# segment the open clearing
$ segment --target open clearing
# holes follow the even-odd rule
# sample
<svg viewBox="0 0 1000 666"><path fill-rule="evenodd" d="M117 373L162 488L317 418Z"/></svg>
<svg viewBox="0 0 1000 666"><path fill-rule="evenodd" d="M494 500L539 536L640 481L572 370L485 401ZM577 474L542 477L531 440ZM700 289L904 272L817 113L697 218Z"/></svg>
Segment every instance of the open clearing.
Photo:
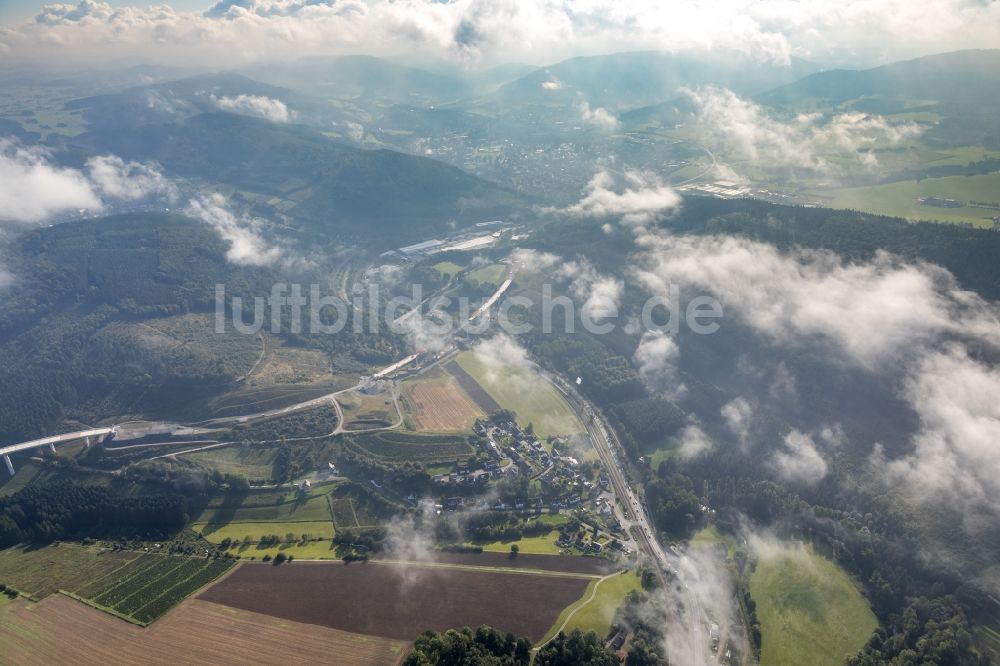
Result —
<svg viewBox="0 0 1000 666"><path fill-rule="evenodd" d="M379 666L399 663L405 655L409 643L348 633L324 627L298 623L197 600L186 601L160 621L147 628L129 624L62 595L55 595L37 604L21 600L0 606L0 663L34 665L65 664L101 665L112 663L134 663L171 665L182 663L242 664L255 663L307 664L328 663L335 655L338 663Z"/></svg>
<svg viewBox="0 0 1000 666"><path fill-rule="evenodd" d="M503 280L508 270L508 266L501 264L491 264L470 272L466 276L466 280L471 283L480 284L488 284L499 285Z"/></svg>
<svg viewBox="0 0 1000 666"><path fill-rule="evenodd" d="M520 368L494 362L473 351L458 354L457 363L502 407L515 412L519 423L522 427L531 422L537 435L541 437L569 435L585 431L572 410L555 388L530 368Z"/></svg>
<svg viewBox="0 0 1000 666"><path fill-rule="evenodd" d="M362 564L309 563L297 561L289 565L244 564L218 584L202 593L200 599L300 622L315 624L352 632L410 641L422 631L486 624L537 640L551 625L563 608L581 597L590 578L572 574L550 574L495 570L480 570L457 566L425 566L418 563L371 562Z"/></svg>
<svg viewBox="0 0 1000 666"><path fill-rule="evenodd" d="M464 267L452 261L442 261L432 266L432 268L441 274L446 277L452 277L461 271Z"/></svg>
<svg viewBox="0 0 1000 666"><path fill-rule="evenodd" d="M788 664L812 664L819 666L843 664L846 656L861 649L877 626L877 621L868 604L846 572L832 562L814 552L810 546L794 545L759 554L757 567L750 579L750 593L756 604L762 631L761 666L776 666Z"/></svg>
<svg viewBox="0 0 1000 666"><path fill-rule="evenodd" d="M414 426L418 430L436 432L464 432L470 429L475 419L485 416L485 412L464 392L456 379L437 368L416 380L406 381L403 386L406 404Z"/></svg>
<svg viewBox="0 0 1000 666"><path fill-rule="evenodd" d="M832 193L830 202L833 207L856 209L917 220L936 220L948 222L965 222L988 227L993 224L990 218L1000 215L1000 210L969 207L971 201L1000 202L1000 172L982 175L929 178L919 181L908 181L865 187L843 189ZM956 208L943 208L921 205L916 199L927 196L950 198L961 201L964 205Z"/></svg>
<svg viewBox="0 0 1000 666"><path fill-rule="evenodd" d="M399 416L391 395L387 392L371 395L367 395L357 391L351 391L338 395L336 399L343 411L344 427L346 431L390 427L398 421Z"/></svg>

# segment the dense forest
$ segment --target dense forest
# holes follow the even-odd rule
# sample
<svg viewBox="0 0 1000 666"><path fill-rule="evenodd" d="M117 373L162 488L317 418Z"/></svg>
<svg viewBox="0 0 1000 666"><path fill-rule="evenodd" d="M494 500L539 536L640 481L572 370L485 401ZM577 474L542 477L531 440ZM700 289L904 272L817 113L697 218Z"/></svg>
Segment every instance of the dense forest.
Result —
<svg viewBox="0 0 1000 666"><path fill-rule="evenodd" d="M725 328L713 336L677 335L681 351L675 383L683 391L663 391L642 381L631 360L639 338L621 333L599 336L583 333L529 337L528 347L541 363L566 376L583 378L579 389L598 405L619 436L645 489L646 502L657 528L671 539L684 539L705 524L704 504L716 510L716 527L738 534L747 524L770 529L782 537L810 541L859 579L882 627L854 664L979 663L981 658L972 645L970 622L990 615L990 602L959 567L928 559L915 523L871 488L856 480L873 441L881 442L888 452L905 451L916 417L899 403L887 379L844 367L831 368L819 351L789 349L771 350L737 320L727 319ZM850 260L865 261L882 249L910 260L934 262L950 270L962 286L994 300L1000 295L1000 275L995 258L1000 252L1000 233L951 225L921 224L851 212L775 206L759 202L687 197L682 208L659 224L673 234L734 234L788 249L795 247L832 250ZM766 455L741 443L720 419L720 409L736 396L751 395L758 402L753 435L759 442L780 442L793 423L842 423L847 434L835 460L836 471L814 485L778 481ZM536 248L570 259L583 255L600 270L617 276L635 248L629 231L605 231L599 222L557 221L544 227L530 239ZM796 378L794 412L769 397L767 385L740 378L735 371L746 357L786 369ZM676 447L684 429L695 423L716 445L689 460L667 455L655 469L642 460L654 451ZM1000 539L996 530L988 530L974 551L989 559ZM640 297L626 285L621 306L626 320ZM635 663L664 663L657 658L648 660L635 656Z"/></svg>
<svg viewBox="0 0 1000 666"><path fill-rule="evenodd" d="M170 534L183 528L189 519L187 498L177 493L154 493L126 496L100 486L68 483L49 483L29 486L8 497L0 498L0 549L23 542L45 543L60 539L79 537L128 536L140 535L152 538Z"/></svg>
<svg viewBox="0 0 1000 666"><path fill-rule="evenodd" d="M17 239L9 259L18 263L19 287L9 290L0 322L0 441L19 441L50 433L60 419L71 418L91 422L135 413L178 419L230 388L245 369L237 367L223 354L207 357L184 346L174 349L135 336L150 317L215 312L215 284L225 284L227 297L240 296L246 300L269 293L276 282L313 282L312 268L279 275L271 268L235 266L227 262L225 245L207 225L176 215L142 213L87 220L34 230ZM281 330L287 344L321 350L332 360L356 369L396 359L403 342L384 327L375 335L357 334L348 326L336 335L293 333L289 324L290 309L283 310Z"/></svg>

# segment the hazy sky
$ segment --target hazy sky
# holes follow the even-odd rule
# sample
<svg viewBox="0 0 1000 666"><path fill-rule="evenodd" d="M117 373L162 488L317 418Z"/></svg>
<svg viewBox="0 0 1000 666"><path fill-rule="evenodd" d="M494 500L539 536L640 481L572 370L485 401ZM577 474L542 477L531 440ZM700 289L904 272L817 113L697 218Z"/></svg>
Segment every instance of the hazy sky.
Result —
<svg viewBox="0 0 1000 666"><path fill-rule="evenodd" d="M0 0L0 21L7 23L24 21L33 19L42 9L45 5L58 3L47 2L43 0ZM113 0L106 3L115 8L125 7L130 5L141 6L148 4L169 4L178 10L191 11L204 10L210 3L205 0L178 0L163 3L157 2L129 2L125 0Z"/></svg>
<svg viewBox="0 0 1000 666"><path fill-rule="evenodd" d="M687 0L313 0L175 0L152 4L82 0L74 4L46 4L24 0L0 0L0 53L9 57L78 63L135 58L177 64L231 64L315 54L366 53L377 55L422 55L455 60L471 66L516 61L544 64L573 55L644 49L673 50L732 49L754 59L785 62L794 55L826 64L869 65L956 49L1000 47L1000 0Z"/></svg>

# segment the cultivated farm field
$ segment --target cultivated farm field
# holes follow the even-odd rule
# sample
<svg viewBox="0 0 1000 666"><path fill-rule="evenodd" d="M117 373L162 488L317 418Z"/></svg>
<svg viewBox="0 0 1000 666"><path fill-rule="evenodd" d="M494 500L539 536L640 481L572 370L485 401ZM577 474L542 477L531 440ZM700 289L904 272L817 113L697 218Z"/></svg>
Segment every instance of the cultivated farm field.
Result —
<svg viewBox="0 0 1000 666"><path fill-rule="evenodd" d="M233 564L232 560L181 557L151 554L144 555L117 572L81 589L77 596L91 601L98 606L144 624L154 621L192 593L216 579L231 568Z"/></svg>
<svg viewBox="0 0 1000 666"><path fill-rule="evenodd" d="M63 543L40 547L16 547L0 551L0 581L37 600L61 590L138 623L150 623L191 594L229 570L233 561L106 550L97 547Z"/></svg>
<svg viewBox="0 0 1000 666"><path fill-rule="evenodd" d="M531 572L419 563L371 562L360 564L294 562L289 565L244 564L218 584L202 593L199 599L283 618L347 631L409 641L422 631L486 624L537 640L543 635L563 609L582 595L592 577L580 574Z"/></svg>
<svg viewBox="0 0 1000 666"><path fill-rule="evenodd" d="M338 662L361 666L391 666L399 663L406 654L408 642L353 634L315 625L299 623L198 600L188 600L158 622L146 628L127 623L63 595L54 595L36 605L22 599L0 606L0 662L33 666L56 664L74 664L100 666L110 663L138 663L169 666L181 663L243 664L252 663L310 664L329 663L334 655Z"/></svg>
<svg viewBox="0 0 1000 666"><path fill-rule="evenodd" d="M354 436L349 445L358 448L363 455L386 460L410 461L426 463L449 462L468 457L473 450L465 436L442 434L438 435L413 433L389 430Z"/></svg>
<svg viewBox="0 0 1000 666"><path fill-rule="evenodd" d="M60 590L75 591L88 583L117 571L139 557L137 553L121 551L110 551L73 544L64 543L40 547L20 546L0 550L0 582L36 599L40 599Z"/></svg>
<svg viewBox="0 0 1000 666"><path fill-rule="evenodd" d="M484 411L464 392L455 378L438 370L411 381L404 383L404 391L409 413L417 430L437 432L464 432L469 430L476 418L485 416Z"/></svg>

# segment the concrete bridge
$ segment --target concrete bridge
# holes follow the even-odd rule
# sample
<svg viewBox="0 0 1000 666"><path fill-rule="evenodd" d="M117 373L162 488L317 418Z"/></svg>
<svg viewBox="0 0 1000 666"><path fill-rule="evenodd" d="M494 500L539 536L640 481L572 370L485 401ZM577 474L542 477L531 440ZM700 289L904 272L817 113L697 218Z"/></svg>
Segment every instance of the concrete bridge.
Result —
<svg viewBox="0 0 1000 666"><path fill-rule="evenodd" d="M55 445L78 440L83 440L88 447L93 443L102 442L110 435L115 434L116 426L106 428L99 428L52 436L12 445L0 448L0 455L2 455L8 471L13 476L15 471L9 455L18 452L48 446L55 453Z"/></svg>

